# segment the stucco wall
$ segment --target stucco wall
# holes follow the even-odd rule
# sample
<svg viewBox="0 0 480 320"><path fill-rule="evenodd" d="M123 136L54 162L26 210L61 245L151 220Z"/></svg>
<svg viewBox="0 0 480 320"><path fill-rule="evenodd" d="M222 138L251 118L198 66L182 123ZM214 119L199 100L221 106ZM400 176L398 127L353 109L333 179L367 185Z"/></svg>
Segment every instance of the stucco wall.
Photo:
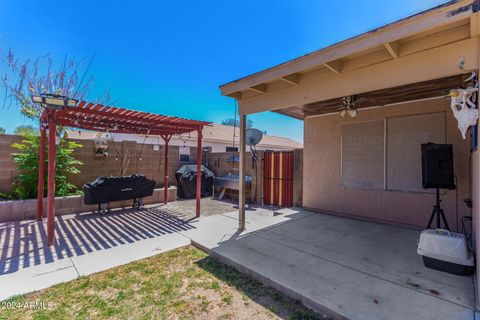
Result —
<svg viewBox="0 0 480 320"><path fill-rule="evenodd" d="M453 143L455 172L458 187L456 191L447 191L443 197L442 206L452 230L457 228L456 208L456 192L458 192L458 216L460 220L463 215L471 214L461 199L469 197L469 139L463 140L457 127L456 120L451 112L449 99L441 99L409 103L393 106L363 110L354 118L343 118L337 114L314 117L305 119L304 151L303 202L304 207L364 218L418 227L425 227L432 210L435 199L434 194L391 191L376 191L372 190L344 188L341 183L341 126L345 123L382 119L393 116L418 114L439 111L446 111L447 117L447 143Z"/></svg>

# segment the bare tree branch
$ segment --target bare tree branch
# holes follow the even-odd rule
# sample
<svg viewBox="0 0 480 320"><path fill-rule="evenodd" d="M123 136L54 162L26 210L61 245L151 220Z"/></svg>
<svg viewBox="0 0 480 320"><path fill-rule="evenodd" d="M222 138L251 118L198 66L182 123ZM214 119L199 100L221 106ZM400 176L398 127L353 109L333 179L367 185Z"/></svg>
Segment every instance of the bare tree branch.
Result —
<svg viewBox="0 0 480 320"><path fill-rule="evenodd" d="M2 83L5 88L5 98L3 102L3 108L11 106L13 102L18 106L22 114L32 119L38 118L42 112L41 107L31 101L31 95L36 95L44 93L64 95L80 100L85 100L89 99L90 92L93 86L93 75L89 75L90 68L93 62L95 56L94 54L86 66L84 59L77 62L65 55L63 61L56 65L51 56L47 54L33 60L29 59L22 62L16 57L12 49L9 49L6 54L0 51L0 57L7 66L7 70L1 79ZM97 103L101 103L106 104L111 98L109 91L106 90L96 99ZM81 69L83 73L80 82L78 75Z"/></svg>

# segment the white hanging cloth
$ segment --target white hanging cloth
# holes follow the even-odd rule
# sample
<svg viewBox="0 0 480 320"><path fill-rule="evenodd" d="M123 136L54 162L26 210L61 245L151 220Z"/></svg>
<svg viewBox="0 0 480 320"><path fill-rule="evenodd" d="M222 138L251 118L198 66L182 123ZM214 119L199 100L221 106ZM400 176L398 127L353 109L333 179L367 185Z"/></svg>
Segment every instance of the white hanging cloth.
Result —
<svg viewBox="0 0 480 320"><path fill-rule="evenodd" d="M466 139L466 134L470 126L476 125L478 120L478 110L476 106L476 94L478 91L478 87L476 79L476 74L472 72L472 76L464 81L469 81L475 79L475 86L470 88L464 89L457 89L451 90L449 95L451 98L451 108L455 117L458 122L458 128L460 129L463 139Z"/></svg>

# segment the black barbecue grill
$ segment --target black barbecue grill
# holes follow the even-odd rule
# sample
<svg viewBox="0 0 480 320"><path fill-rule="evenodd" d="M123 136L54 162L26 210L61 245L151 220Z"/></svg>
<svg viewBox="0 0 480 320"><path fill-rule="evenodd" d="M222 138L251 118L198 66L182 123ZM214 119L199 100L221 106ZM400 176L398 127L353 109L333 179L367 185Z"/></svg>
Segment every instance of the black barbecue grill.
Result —
<svg viewBox="0 0 480 320"><path fill-rule="evenodd" d="M143 198L152 195L155 185L155 181L147 179L144 175L137 174L130 176L108 177L99 177L94 181L83 186L85 204L89 205L98 204L98 208L99 212L105 212L108 208L108 203L114 201L133 200L132 208L140 208L143 204Z"/></svg>

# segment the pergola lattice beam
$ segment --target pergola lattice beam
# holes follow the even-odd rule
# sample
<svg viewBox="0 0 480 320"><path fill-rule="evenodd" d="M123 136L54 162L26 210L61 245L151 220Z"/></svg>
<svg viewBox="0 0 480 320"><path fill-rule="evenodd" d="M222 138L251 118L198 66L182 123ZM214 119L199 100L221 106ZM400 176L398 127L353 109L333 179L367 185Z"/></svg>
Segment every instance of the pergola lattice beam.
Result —
<svg viewBox="0 0 480 320"><path fill-rule="evenodd" d="M206 122L167 116L91 103L81 101L74 107L63 107L59 109L53 106L46 106L40 119L41 138L40 143L39 175L37 199L37 219L41 221L43 214L43 194L45 159L45 150L48 144L48 159L54 159L48 162L48 190L47 213L47 237L48 245L52 245L54 241L55 201L55 190L56 126L60 125L74 128L113 133L161 135L165 142L165 169L164 202L168 202L168 143L172 135L196 131L198 135L197 172L201 172L202 152L202 134L203 126L211 124ZM199 178L196 185L196 216L200 216L201 179ZM46 140L46 132L47 128L49 133ZM197 178L202 176L197 174Z"/></svg>

